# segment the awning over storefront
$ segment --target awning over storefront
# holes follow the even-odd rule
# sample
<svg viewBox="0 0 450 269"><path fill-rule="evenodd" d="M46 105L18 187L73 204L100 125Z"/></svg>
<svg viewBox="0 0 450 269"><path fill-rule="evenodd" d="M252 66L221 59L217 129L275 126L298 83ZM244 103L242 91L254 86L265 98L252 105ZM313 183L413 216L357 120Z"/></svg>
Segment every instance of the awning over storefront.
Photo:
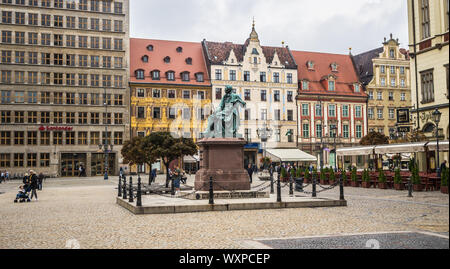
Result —
<svg viewBox="0 0 450 269"><path fill-rule="evenodd" d="M439 141L439 151L448 151L449 149L449 141L447 140L445 141ZM430 141L427 145L429 151L435 151L437 148L437 142L435 141L431 142Z"/></svg>
<svg viewBox="0 0 450 269"><path fill-rule="evenodd" d="M199 159L197 155L193 155L195 156L184 156L183 158L183 162L186 163L197 163Z"/></svg>
<svg viewBox="0 0 450 269"><path fill-rule="evenodd" d="M421 152L425 152L425 147L427 143L428 142L418 142L414 143L407 143L399 144L383 145L375 146L375 154L382 154L391 153L389 154L395 153L393 154L400 153L406 153Z"/></svg>
<svg viewBox="0 0 450 269"><path fill-rule="evenodd" d="M336 150L337 154L337 156L351 156L366 155L373 154L374 152L374 147L376 146L363 146L359 147L355 147L339 148Z"/></svg>
<svg viewBox="0 0 450 269"><path fill-rule="evenodd" d="M287 162L295 162L299 161L306 162L313 162L317 161L317 158L298 149L291 148L289 149L267 149L266 151L270 157L276 160L276 161Z"/></svg>

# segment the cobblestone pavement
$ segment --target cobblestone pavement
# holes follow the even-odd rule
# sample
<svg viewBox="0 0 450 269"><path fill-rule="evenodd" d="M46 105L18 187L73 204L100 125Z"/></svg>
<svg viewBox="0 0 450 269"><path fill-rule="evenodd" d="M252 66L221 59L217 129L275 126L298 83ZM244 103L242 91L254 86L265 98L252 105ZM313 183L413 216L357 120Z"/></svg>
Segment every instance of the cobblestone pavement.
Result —
<svg viewBox="0 0 450 269"><path fill-rule="evenodd" d="M169 215L148 215L136 216L114 203L117 193L117 177L112 177L107 181L99 178L49 179L45 182L43 191L38 192L39 201L25 204L13 204L19 181L0 184L0 204L0 248L64 248L68 246L86 248L173 248L181 249L226 248L249 248L242 241L269 238L289 238L320 235L331 235L399 231L425 231L448 234L449 230L449 196L436 192L414 193L414 198L407 198L407 191L352 188L344 188L349 207L331 208L312 208L221 212L193 213ZM320 193L319 197L339 198L339 188ZM287 196L289 191L286 186L283 190L283 195ZM188 185L193 185L193 178L189 177ZM165 179L160 176L157 181L163 183ZM147 182L149 177L145 176L142 182ZM255 181L254 187L263 183Z"/></svg>

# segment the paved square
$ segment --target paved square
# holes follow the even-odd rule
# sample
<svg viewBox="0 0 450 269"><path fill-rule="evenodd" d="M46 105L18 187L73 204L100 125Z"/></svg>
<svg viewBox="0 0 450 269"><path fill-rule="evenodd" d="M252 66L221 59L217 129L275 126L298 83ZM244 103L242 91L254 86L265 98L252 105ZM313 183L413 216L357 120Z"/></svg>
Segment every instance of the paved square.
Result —
<svg viewBox="0 0 450 269"><path fill-rule="evenodd" d="M43 191L38 191L39 201L23 204L13 204L20 182L9 182L0 184L0 211L0 249L17 248L54 248L79 247L83 249L100 248L112 249L135 248L202 249L211 248L238 249L256 247L242 242L258 239L283 238L283 239L315 236L372 233L399 231L424 231L436 233L449 233L449 199L447 195L436 192L414 193L414 198L407 198L407 192L402 191L354 188L345 188L348 207L260 210L170 214L160 215L135 215L116 204L118 178L112 178L108 181L98 178L47 179ZM339 199L339 189L319 193L318 197ZM288 197L288 188L283 188L283 196ZM192 176L188 181L189 186L193 184ZM159 177L158 182L163 183L163 177ZM419 239L412 234L412 241ZM263 183L256 181L254 187ZM258 247L267 246L260 243ZM149 179L145 175L144 182Z"/></svg>
<svg viewBox="0 0 450 269"><path fill-rule="evenodd" d="M339 236L330 236L303 238L291 239L258 240L263 244L275 249L365 249L363 248L372 249L449 249L449 238L438 234L421 233L415 232L403 232L395 233L366 234Z"/></svg>

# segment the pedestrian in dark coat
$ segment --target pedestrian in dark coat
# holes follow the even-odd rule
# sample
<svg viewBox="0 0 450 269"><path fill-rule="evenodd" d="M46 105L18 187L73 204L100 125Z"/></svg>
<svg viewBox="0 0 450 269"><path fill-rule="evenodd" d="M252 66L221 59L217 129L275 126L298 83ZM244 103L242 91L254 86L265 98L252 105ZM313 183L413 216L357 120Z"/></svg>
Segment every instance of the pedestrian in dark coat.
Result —
<svg viewBox="0 0 450 269"><path fill-rule="evenodd" d="M253 168L251 164L249 164L247 170L248 173L250 178L250 183L252 183L252 177L254 169Z"/></svg>
<svg viewBox="0 0 450 269"><path fill-rule="evenodd" d="M35 201L39 200L38 199L36 190L38 189L38 179L36 174L32 169L30 172L30 177L29 175L30 181L30 186L32 194L31 195L30 199L34 199L32 198L35 197Z"/></svg>
<svg viewBox="0 0 450 269"><path fill-rule="evenodd" d="M38 177L38 189L41 190L42 190L43 182L44 178L44 174L42 173L40 173Z"/></svg>

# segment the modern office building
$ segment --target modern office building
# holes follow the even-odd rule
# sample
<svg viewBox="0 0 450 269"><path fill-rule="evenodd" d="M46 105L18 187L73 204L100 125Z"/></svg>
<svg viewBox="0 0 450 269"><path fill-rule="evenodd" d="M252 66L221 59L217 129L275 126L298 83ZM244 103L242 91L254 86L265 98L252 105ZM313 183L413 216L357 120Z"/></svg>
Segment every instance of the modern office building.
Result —
<svg viewBox="0 0 450 269"><path fill-rule="evenodd" d="M80 165L86 168L87 176L103 175L106 169L111 174L117 174L122 163L120 152L122 143L129 137L129 96L128 92L129 26L129 0L100 1L96 0L2 0L0 4L1 11L0 76L0 170L6 170L13 174L24 174L29 168L50 176L77 176ZM105 165L105 144L107 145L108 165Z"/></svg>

